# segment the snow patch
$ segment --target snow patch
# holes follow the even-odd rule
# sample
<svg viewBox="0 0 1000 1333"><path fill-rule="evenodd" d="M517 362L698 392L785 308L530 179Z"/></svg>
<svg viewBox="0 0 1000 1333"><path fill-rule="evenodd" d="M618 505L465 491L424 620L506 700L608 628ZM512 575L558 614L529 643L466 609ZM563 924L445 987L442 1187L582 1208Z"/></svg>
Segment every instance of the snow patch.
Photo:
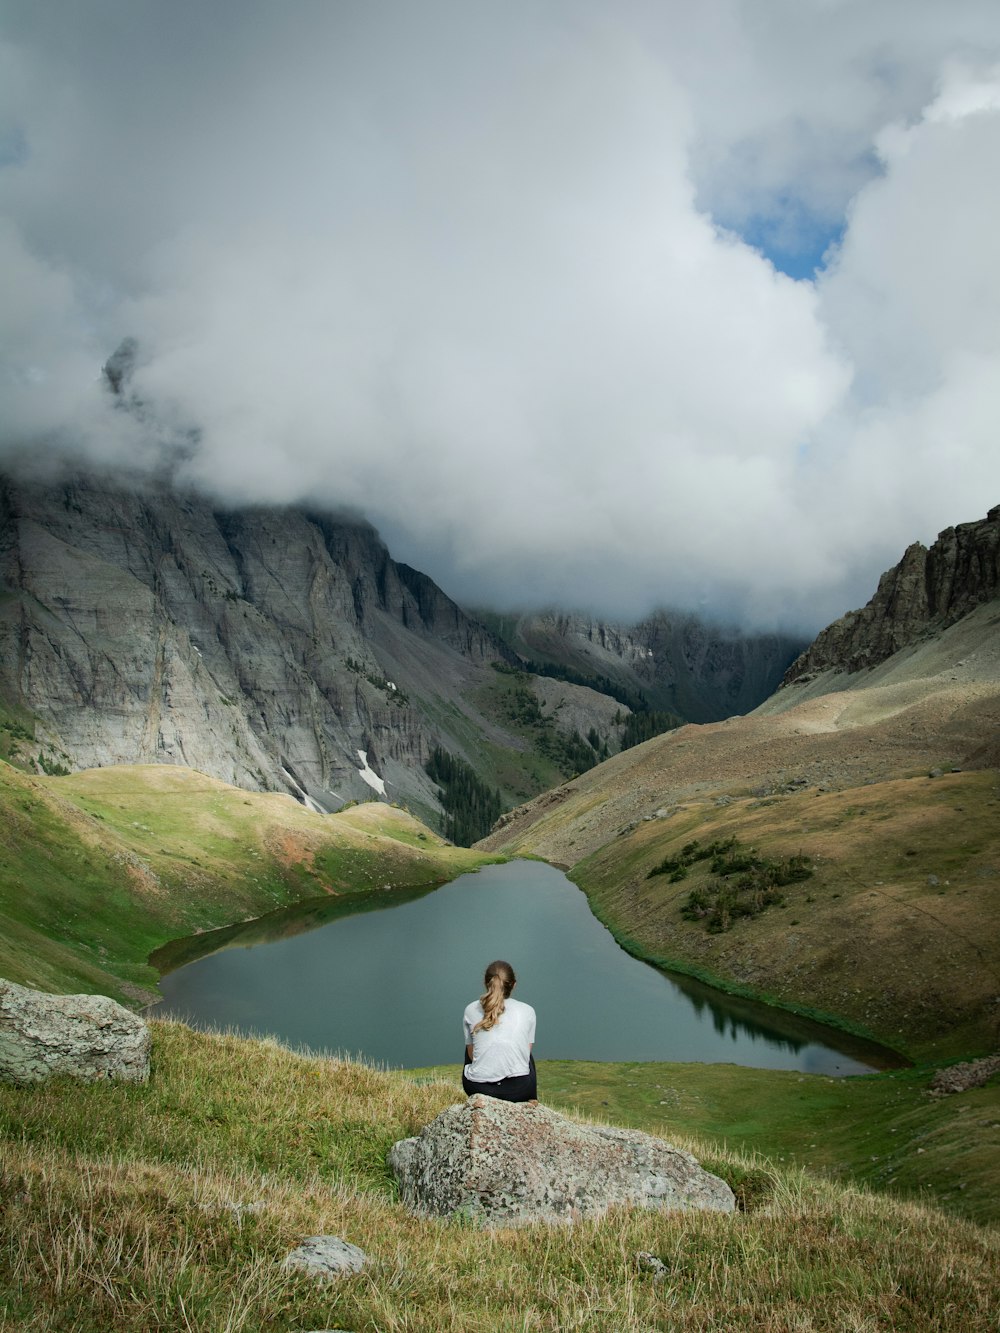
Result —
<svg viewBox="0 0 1000 1333"><path fill-rule="evenodd" d="M363 766L359 771L360 777L374 790L380 795L385 796L385 781L369 766L367 752L359 749L357 754Z"/></svg>
<svg viewBox="0 0 1000 1333"><path fill-rule="evenodd" d="M306 792L287 769L282 767L281 772L288 784L294 791L302 803L311 811L318 814L324 815L328 812Z"/></svg>

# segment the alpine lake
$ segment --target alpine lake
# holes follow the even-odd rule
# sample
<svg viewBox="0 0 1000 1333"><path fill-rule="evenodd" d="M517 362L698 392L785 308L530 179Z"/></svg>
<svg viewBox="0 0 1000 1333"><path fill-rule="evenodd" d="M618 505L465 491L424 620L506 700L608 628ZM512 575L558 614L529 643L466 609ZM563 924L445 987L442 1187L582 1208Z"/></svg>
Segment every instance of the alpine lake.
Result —
<svg viewBox="0 0 1000 1333"><path fill-rule="evenodd" d="M462 1009L481 993L484 968L494 958L508 959L519 977L515 995L537 1009L536 1055L540 1059L725 1063L837 1076L862 1074L905 1063L894 1053L780 1009L726 994L688 977L663 972L627 954L591 912L586 896L559 870L542 862L518 860L482 868L439 887L407 892L326 896L247 922L170 943L152 955L150 962L161 971L164 1000L150 1011L157 1017L177 1017L195 1026L271 1036L295 1048L317 1053L334 1053L390 1067L415 1068L462 1061Z"/></svg>

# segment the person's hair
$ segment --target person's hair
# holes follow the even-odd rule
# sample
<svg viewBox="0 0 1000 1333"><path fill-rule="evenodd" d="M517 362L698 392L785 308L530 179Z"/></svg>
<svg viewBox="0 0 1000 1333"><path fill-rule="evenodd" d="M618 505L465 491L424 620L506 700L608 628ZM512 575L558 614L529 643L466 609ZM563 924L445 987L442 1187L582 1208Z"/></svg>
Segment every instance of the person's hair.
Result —
<svg viewBox="0 0 1000 1333"><path fill-rule="evenodd" d="M510 995L516 982L515 974L510 964L502 960L495 960L488 965L484 976L485 992L480 998L484 1016L472 1029L473 1033L480 1030L491 1030L504 1012L505 1001Z"/></svg>

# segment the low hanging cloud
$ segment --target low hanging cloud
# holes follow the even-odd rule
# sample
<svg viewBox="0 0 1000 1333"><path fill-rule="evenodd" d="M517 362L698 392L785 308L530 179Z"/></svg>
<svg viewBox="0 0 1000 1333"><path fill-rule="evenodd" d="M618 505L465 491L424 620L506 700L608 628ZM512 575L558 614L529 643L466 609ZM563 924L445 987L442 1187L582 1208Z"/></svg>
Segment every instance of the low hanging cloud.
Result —
<svg viewBox="0 0 1000 1333"><path fill-rule="evenodd" d="M351 505L380 526L392 549L468 603L585 605L620 618L678 604L757 624L814 628L868 597L878 573L911 541L981 514L1000 499L996 360L1000 347L1000 252L991 221L1000 206L1000 39L992 3L850 3L716 0L706 4L457 4L201 4L124 0L47 19L41 7L9 3L0 31L0 268L9 297L0 308L2 449L9 458L49 451L124 469L154 467L168 450L180 479L228 500ZM112 409L97 370L124 335L136 336L141 354L130 388L148 407L141 421ZM815 281L793 281L752 243L782 231L775 253L837 238Z"/></svg>

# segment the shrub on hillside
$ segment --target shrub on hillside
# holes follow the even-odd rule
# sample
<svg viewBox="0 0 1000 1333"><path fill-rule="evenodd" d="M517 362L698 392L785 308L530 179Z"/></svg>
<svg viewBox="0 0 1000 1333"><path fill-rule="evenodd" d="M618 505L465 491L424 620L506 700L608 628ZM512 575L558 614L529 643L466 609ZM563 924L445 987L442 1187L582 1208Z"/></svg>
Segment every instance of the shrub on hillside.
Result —
<svg viewBox="0 0 1000 1333"><path fill-rule="evenodd" d="M710 873L717 878L691 889L681 907L681 914L686 920L702 922L710 934L728 930L737 919L757 916L769 906L781 904L784 900L781 889L791 884L810 878L813 872L809 858L799 853L781 860L770 860L741 847L735 837L703 845L697 840L686 843L676 855L665 858L648 872L647 879L665 873L672 884L686 879L695 863L710 860Z"/></svg>

